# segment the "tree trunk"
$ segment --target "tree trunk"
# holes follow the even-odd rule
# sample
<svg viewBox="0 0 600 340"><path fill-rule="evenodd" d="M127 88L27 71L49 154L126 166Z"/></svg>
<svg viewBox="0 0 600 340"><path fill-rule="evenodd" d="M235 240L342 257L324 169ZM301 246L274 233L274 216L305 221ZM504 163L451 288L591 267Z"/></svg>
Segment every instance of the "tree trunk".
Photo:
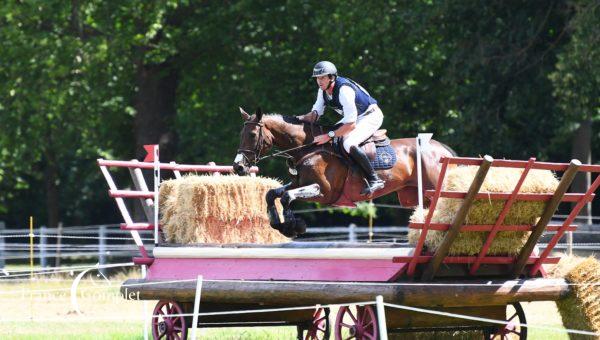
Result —
<svg viewBox="0 0 600 340"><path fill-rule="evenodd" d="M139 89L135 99L136 115L134 121L134 130L136 146L136 155L138 159L143 159L145 155L143 144L160 144L160 159L167 162L173 160L176 153L177 136L172 127L176 114L175 99L178 77L175 69L168 62L157 65L138 65L137 85Z"/></svg>
<svg viewBox="0 0 600 340"><path fill-rule="evenodd" d="M592 124L592 119L587 118L582 120L579 127L575 132L572 145L572 158L580 160L583 164L591 164L592 159L591 154ZM584 192L591 186L591 173L579 173L576 177L571 188L572 192ZM584 206L579 215L587 217L587 219L581 221L584 223L592 224L591 216L592 218L591 202Z"/></svg>
<svg viewBox="0 0 600 340"><path fill-rule="evenodd" d="M60 217L59 190L57 185L58 173L58 165L52 152L48 152L46 155L46 165L44 170L45 174L46 207L47 213L47 227L52 228L57 228Z"/></svg>

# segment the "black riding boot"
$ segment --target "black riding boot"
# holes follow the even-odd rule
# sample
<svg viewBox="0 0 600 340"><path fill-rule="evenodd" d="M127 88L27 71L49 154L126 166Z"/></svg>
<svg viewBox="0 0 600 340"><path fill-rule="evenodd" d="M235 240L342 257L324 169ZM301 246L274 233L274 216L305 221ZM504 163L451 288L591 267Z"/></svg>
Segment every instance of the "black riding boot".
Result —
<svg viewBox="0 0 600 340"><path fill-rule="evenodd" d="M373 168L367 156L362 149L356 146L352 146L350 149L350 155L352 158L362 169L366 179L369 185L360 193L364 195L367 194L369 195L378 190L384 188L384 181L381 180Z"/></svg>

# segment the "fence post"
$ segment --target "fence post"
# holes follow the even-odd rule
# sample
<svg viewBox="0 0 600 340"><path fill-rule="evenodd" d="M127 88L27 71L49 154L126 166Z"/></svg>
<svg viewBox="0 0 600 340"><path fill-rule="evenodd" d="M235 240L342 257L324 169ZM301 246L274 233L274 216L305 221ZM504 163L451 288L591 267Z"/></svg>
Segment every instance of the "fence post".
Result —
<svg viewBox="0 0 600 340"><path fill-rule="evenodd" d="M64 223L60 222L58 224L57 231L56 244L56 248L55 267L60 267L61 261L61 252L62 234L63 224Z"/></svg>
<svg viewBox="0 0 600 340"><path fill-rule="evenodd" d="M199 311L201 296L201 290L203 281L203 277L202 275L198 275L197 277L195 297L194 304L193 316L192 321L192 327L191 338L192 340L196 340L197 338L198 315Z"/></svg>
<svg viewBox="0 0 600 340"><path fill-rule="evenodd" d="M357 241L356 232L356 224L352 223L348 226L348 241L351 242L355 242Z"/></svg>
<svg viewBox="0 0 600 340"><path fill-rule="evenodd" d="M45 226L41 226L40 229L39 251L40 261L40 266L43 268L48 267L47 258L47 249L46 245L47 241L47 227Z"/></svg>
<svg viewBox="0 0 600 340"><path fill-rule="evenodd" d="M567 252L569 256L573 255L573 233L574 232L570 231L568 232L567 233Z"/></svg>
<svg viewBox="0 0 600 340"><path fill-rule="evenodd" d="M377 320L380 332L379 340L388 340L387 331L386 319L385 312L383 297L381 295L377 295L379 296L376 296L376 300Z"/></svg>
<svg viewBox="0 0 600 340"><path fill-rule="evenodd" d="M98 236L99 234L98 245L98 259L99 265L102 265L106 264L106 226L100 226ZM106 274L106 269L104 268L99 268L99 272L104 275Z"/></svg>
<svg viewBox="0 0 600 340"><path fill-rule="evenodd" d="M5 253L5 242L4 237L0 237L0 272L5 266L5 257L4 259ZM1 221L0 222L0 236L4 235L5 226L5 222Z"/></svg>

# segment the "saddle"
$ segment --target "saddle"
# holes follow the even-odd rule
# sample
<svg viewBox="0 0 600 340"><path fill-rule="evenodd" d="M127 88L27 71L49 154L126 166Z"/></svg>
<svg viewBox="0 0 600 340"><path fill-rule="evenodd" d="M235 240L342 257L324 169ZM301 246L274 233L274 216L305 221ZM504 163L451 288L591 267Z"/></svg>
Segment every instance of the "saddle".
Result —
<svg viewBox="0 0 600 340"><path fill-rule="evenodd" d="M373 135L359 145L368 157L375 170L376 169L389 169L395 164L396 160L395 152L391 146L391 142L387 135L387 129L381 129L376 131ZM339 154L344 160L350 164L355 163L343 147L343 138L336 138L333 143L335 152Z"/></svg>
<svg viewBox="0 0 600 340"><path fill-rule="evenodd" d="M374 160L376 155L376 147L384 147L390 145L390 140L387 136L387 129L381 129L376 131L373 135L363 142L359 144L359 145L366 153L370 160ZM341 149L346 151L343 148Z"/></svg>

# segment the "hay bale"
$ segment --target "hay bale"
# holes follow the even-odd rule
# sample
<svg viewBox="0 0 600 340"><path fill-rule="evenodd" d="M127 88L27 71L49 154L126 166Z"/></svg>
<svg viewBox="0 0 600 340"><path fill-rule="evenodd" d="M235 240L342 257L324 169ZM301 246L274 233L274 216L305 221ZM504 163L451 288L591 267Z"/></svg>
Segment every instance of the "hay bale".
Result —
<svg viewBox="0 0 600 340"><path fill-rule="evenodd" d="M492 167L489 171L480 191L493 193L512 192L522 173L523 169L500 168ZM541 215L547 202L517 201L511 207L503 223L505 225L534 225ZM494 224L503 208L506 200L485 200L479 199L474 201L464 224ZM497 234L487 254L494 255L517 255L531 232L522 232L504 231ZM521 188L520 193L553 193L558 185L558 180L551 171L539 170L531 170L527 176ZM455 240L449 251L449 255L475 255L479 253L487 237L488 232L461 232ZM449 169L444 182L443 190L467 192L479 168L474 166L464 166ZM445 223L450 224L459 210L463 200L457 199L440 198L432 218L432 223ZM428 231L425 246L431 251L435 251L445 238L446 231ZM416 244L422 231L411 229L408 236L410 244ZM423 216L427 216L429 210L425 210L422 216L416 210L411 217L411 222L423 222Z"/></svg>
<svg viewBox="0 0 600 340"><path fill-rule="evenodd" d="M564 277L566 281L572 284L571 289L572 293L565 299L557 301L557 305L565 328L589 331L594 332L600 332L600 262L593 257L583 258L574 258L569 257L561 259L560 263L566 260L562 266L557 265L550 273L555 277ZM571 334L570 339L590 339L590 336Z"/></svg>
<svg viewBox="0 0 600 340"><path fill-rule="evenodd" d="M273 179L261 177L242 177L233 175L229 176L189 175L181 178L161 182L160 196L161 225L167 241L181 244L200 243L253 243L264 244L286 242L290 240L270 227L265 199L266 192L273 188L280 187L281 183Z"/></svg>

